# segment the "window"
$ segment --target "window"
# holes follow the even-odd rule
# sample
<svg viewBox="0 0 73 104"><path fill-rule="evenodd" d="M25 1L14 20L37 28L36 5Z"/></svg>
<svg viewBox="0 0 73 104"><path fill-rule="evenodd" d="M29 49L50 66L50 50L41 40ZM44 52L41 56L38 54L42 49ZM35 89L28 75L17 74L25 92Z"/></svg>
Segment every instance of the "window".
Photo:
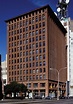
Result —
<svg viewBox="0 0 73 104"><path fill-rule="evenodd" d="M33 69L33 73L35 73L35 69Z"/></svg>
<svg viewBox="0 0 73 104"><path fill-rule="evenodd" d="M20 27L22 27L22 21L20 21Z"/></svg>
<svg viewBox="0 0 73 104"><path fill-rule="evenodd" d="M38 36L36 36L36 41L38 41Z"/></svg>
<svg viewBox="0 0 73 104"><path fill-rule="evenodd" d="M26 70L26 74L28 74L28 70Z"/></svg>
<svg viewBox="0 0 73 104"><path fill-rule="evenodd" d="M38 22L38 17L36 15L35 21Z"/></svg>
<svg viewBox="0 0 73 104"><path fill-rule="evenodd" d="M28 43L28 39L26 39L26 45Z"/></svg>
<svg viewBox="0 0 73 104"><path fill-rule="evenodd" d="M22 45L22 41L20 41L20 45Z"/></svg>
<svg viewBox="0 0 73 104"><path fill-rule="evenodd" d="M22 62L22 58L20 58L20 64Z"/></svg>
<svg viewBox="0 0 73 104"><path fill-rule="evenodd" d="M25 32L25 28L23 28L23 32Z"/></svg>
<svg viewBox="0 0 73 104"><path fill-rule="evenodd" d="M42 73L42 68L40 68L39 72Z"/></svg>
<svg viewBox="0 0 73 104"><path fill-rule="evenodd" d="M26 80L28 80L28 76L26 76Z"/></svg>
<svg viewBox="0 0 73 104"><path fill-rule="evenodd" d="M36 62L36 66L38 66L38 62Z"/></svg>
<svg viewBox="0 0 73 104"><path fill-rule="evenodd" d="M46 68L43 68L43 72L46 72Z"/></svg>
<svg viewBox="0 0 73 104"><path fill-rule="evenodd" d="M36 24L36 28L38 28L38 24Z"/></svg>
<svg viewBox="0 0 73 104"><path fill-rule="evenodd" d="M34 55L32 58L33 62L35 59Z"/></svg>
<svg viewBox="0 0 73 104"><path fill-rule="evenodd" d="M29 76L29 80L32 80L32 76Z"/></svg>
<svg viewBox="0 0 73 104"><path fill-rule="evenodd" d="M32 69L31 68L29 72L30 72L31 75L32 73Z"/></svg>
<svg viewBox="0 0 73 104"><path fill-rule="evenodd" d="M39 40L42 40L42 36L39 36Z"/></svg>
<svg viewBox="0 0 73 104"><path fill-rule="evenodd" d="M47 65L46 64L45 60L44 62L43 60L43 66Z"/></svg>
<svg viewBox="0 0 73 104"><path fill-rule="evenodd" d="M40 47L39 52L40 53L42 53L42 49Z"/></svg>
<svg viewBox="0 0 73 104"><path fill-rule="evenodd" d="M28 27L26 27L26 31L28 31Z"/></svg>
<svg viewBox="0 0 73 104"><path fill-rule="evenodd" d="M38 49L36 49L36 54L38 54Z"/></svg>
<svg viewBox="0 0 73 104"><path fill-rule="evenodd" d="M25 64L23 64L23 68L25 68Z"/></svg>
<svg viewBox="0 0 73 104"><path fill-rule="evenodd" d="M45 26L45 22L42 22L42 26L44 27Z"/></svg>
<svg viewBox="0 0 73 104"><path fill-rule="evenodd" d="M42 79L42 75L40 75L39 78Z"/></svg>
<svg viewBox="0 0 73 104"><path fill-rule="evenodd" d="M43 78L44 79L46 79L46 75L44 73Z"/></svg>
<svg viewBox="0 0 73 104"><path fill-rule="evenodd" d="M33 81L35 79L35 75L33 75Z"/></svg>
<svg viewBox="0 0 73 104"><path fill-rule="evenodd" d="M25 50L25 46L23 46L23 50Z"/></svg>
<svg viewBox="0 0 73 104"><path fill-rule="evenodd" d="M38 87L38 83L33 83L33 87L35 88Z"/></svg>
<svg viewBox="0 0 73 104"><path fill-rule="evenodd" d="M36 47L35 46L35 44L32 44L32 48Z"/></svg>
<svg viewBox="0 0 73 104"><path fill-rule="evenodd" d="M26 33L26 39L28 37L28 33Z"/></svg>
<svg viewBox="0 0 73 104"><path fill-rule="evenodd" d="M36 30L36 36L38 34L38 30Z"/></svg>
<svg viewBox="0 0 73 104"><path fill-rule="evenodd" d="M45 87L45 83L40 83L40 87Z"/></svg>
<svg viewBox="0 0 73 104"><path fill-rule="evenodd" d="M38 79L38 75L36 75L36 81Z"/></svg>
<svg viewBox="0 0 73 104"><path fill-rule="evenodd" d="M43 52L45 52L45 48L43 48Z"/></svg>
<svg viewBox="0 0 73 104"><path fill-rule="evenodd" d="M39 15L39 21L41 21L41 15Z"/></svg>
<svg viewBox="0 0 73 104"><path fill-rule="evenodd" d="M32 39L32 42L34 42L34 36Z"/></svg>
<svg viewBox="0 0 73 104"><path fill-rule="evenodd" d="M45 53L43 56L43 59L45 59Z"/></svg>
<svg viewBox="0 0 73 104"><path fill-rule="evenodd" d="M26 49L28 49L28 45L26 45Z"/></svg>
<svg viewBox="0 0 73 104"><path fill-rule="evenodd" d="M43 46L42 45L42 42L39 42L39 47Z"/></svg>
<svg viewBox="0 0 73 104"><path fill-rule="evenodd" d="M31 88L31 83L28 83L27 86L27 88ZM33 76L30 76L30 79L33 79L31 77Z"/></svg>
<svg viewBox="0 0 73 104"><path fill-rule="evenodd" d="M43 40L45 40L45 35L43 35Z"/></svg>
<svg viewBox="0 0 73 104"><path fill-rule="evenodd" d="M31 65L33 64L29 63L29 67L33 66Z"/></svg>
<svg viewBox="0 0 73 104"><path fill-rule="evenodd" d="M30 56L32 53L31 49L29 52Z"/></svg>
<svg viewBox="0 0 73 104"><path fill-rule="evenodd" d="M31 24L31 19L29 19L29 24Z"/></svg>
<svg viewBox="0 0 73 104"><path fill-rule="evenodd" d="M36 56L36 60L38 60L38 56Z"/></svg>
<svg viewBox="0 0 73 104"><path fill-rule="evenodd" d="M26 68L28 68L28 63L26 63Z"/></svg>
<svg viewBox="0 0 73 104"><path fill-rule="evenodd" d="M40 62L39 65L42 66L42 62Z"/></svg>
<svg viewBox="0 0 73 104"><path fill-rule="evenodd" d="M26 62L28 62L28 57L26 57Z"/></svg>
<svg viewBox="0 0 73 104"><path fill-rule="evenodd" d="M22 29L20 29L20 33L22 33Z"/></svg>
<svg viewBox="0 0 73 104"><path fill-rule="evenodd" d="M41 29L39 29L39 34L41 34Z"/></svg>
<svg viewBox="0 0 73 104"><path fill-rule="evenodd" d="M31 26L29 26L29 30L31 30Z"/></svg>
<svg viewBox="0 0 73 104"><path fill-rule="evenodd" d="M32 31L34 29L34 25L32 25Z"/></svg>
<svg viewBox="0 0 73 104"><path fill-rule="evenodd" d="M32 33L30 31L29 36L32 36Z"/></svg>
<svg viewBox="0 0 73 104"><path fill-rule="evenodd" d="M23 62L25 62L25 58L23 58Z"/></svg>
<svg viewBox="0 0 73 104"><path fill-rule="evenodd" d="M45 18L45 14L42 15L42 20L46 19Z"/></svg>
<svg viewBox="0 0 73 104"><path fill-rule="evenodd" d="M20 58L22 56L22 52L20 52Z"/></svg>
<svg viewBox="0 0 73 104"><path fill-rule="evenodd" d="M32 23L34 23L34 17L32 17Z"/></svg>
<svg viewBox="0 0 73 104"><path fill-rule="evenodd" d="M26 20L26 25L28 25L28 20Z"/></svg>
<svg viewBox="0 0 73 104"><path fill-rule="evenodd" d="M33 41L31 40L33 39L29 38L29 42Z"/></svg>
<svg viewBox="0 0 73 104"><path fill-rule="evenodd" d="M37 67L36 72L37 74L39 71Z"/></svg>
<svg viewBox="0 0 73 104"><path fill-rule="evenodd" d="M22 49L22 47L20 47L20 52Z"/></svg>
<svg viewBox="0 0 73 104"><path fill-rule="evenodd" d="M39 59L42 60L42 55L41 56L40 54Z"/></svg>
<svg viewBox="0 0 73 104"><path fill-rule="evenodd" d="M29 49L31 49L31 44L29 44Z"/></svg>
<svg viewBox="0 0 73 104"><path fill-rule="evenodd" d="M43 46L45 46L45 40L43 43Z"/></svg>
<svg viewBox="0 0 73 104"><path fill-rule="evenodd" d="M34 36L34 30L32 33L32 36Z"/></svg>
<svg viewBox="0 0 73 104"><path fill-rule="evenodd" d="M38 43L36 43L36 47L38 47Z"/></svg>

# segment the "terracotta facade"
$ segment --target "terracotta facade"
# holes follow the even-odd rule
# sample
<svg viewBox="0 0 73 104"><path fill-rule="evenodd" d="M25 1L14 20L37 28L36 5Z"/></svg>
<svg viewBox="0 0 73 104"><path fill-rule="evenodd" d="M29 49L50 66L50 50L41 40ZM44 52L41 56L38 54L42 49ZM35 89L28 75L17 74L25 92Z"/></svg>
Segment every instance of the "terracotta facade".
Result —
<svg viewBox="0 0 73 104"><path fill-rule="evenodd" d="M19 16L8 20L6 20L7 26L7 57L7 65L8 69L7 73L8 79L8 83L10 83L12 81L16 81L20 83L24 83L33 94L33 96L36 95L46 96L50 94L52 94L52 92L54 92L56 97L57 89L57 83L58 81L57 76L58 78L57 73L54 69L60 70L62 68L66 67L66 52L65 41L65 37L66 31L57 18L49 6L45 6L43 7L25 14ZM65 95L66 89L66 82L67 76L66 69L60 72L60 86L62 91ZM53 68L53 70L49 70L51 69L49 68Z"/></svg>

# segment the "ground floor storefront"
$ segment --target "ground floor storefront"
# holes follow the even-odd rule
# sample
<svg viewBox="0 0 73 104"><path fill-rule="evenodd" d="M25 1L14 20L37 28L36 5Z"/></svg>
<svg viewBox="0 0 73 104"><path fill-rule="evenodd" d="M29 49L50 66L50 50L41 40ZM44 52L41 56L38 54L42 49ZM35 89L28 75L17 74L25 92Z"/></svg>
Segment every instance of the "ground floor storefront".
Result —
<svg viewBox="0 0 73 104"><path fill-rule="evenodd" d="M40 88L29 89L29 92L27 93L27 95L29 94L29 97L42 96L42 97L45 97L45 96L57 97L58 93L59 93L59 96L66 96L66 83L63 82L59 82L59 86L58 86L58 82L57 81L49 81L49 84L48 87L45 86L43 89L41 86ZM59 92L58 92L58 89L59 89ZM59 87L59 88L58 88Z"/></svg>

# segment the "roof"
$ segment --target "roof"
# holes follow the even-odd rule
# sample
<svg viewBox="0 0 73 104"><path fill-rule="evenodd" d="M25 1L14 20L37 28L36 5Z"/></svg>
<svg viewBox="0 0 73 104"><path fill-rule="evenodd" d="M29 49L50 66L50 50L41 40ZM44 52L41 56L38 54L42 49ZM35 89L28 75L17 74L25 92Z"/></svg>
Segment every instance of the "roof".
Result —
<svg viewBox="0 0 73 104"><path fill-rule="evenodd" d="M18 18L32 13L38 11L42 9L44 9L48 8L48 12L50 16L56 24L61 30L65 35L67 32L66 30L57 17L49 5L45 5L47 6L44 6L40 8L34 10L24 14L17 16L7 20L5 20L5 22L9 22L10 21Z"/></svg>

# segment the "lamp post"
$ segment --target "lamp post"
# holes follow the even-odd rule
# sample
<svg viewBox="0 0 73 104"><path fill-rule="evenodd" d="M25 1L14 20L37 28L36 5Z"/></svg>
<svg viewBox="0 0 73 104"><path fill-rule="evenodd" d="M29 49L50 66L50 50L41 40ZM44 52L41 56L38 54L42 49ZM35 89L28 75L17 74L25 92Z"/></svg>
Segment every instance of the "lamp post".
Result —
<svg viewBox="0 0 73 104"><path fill-rule="evenodd" d="M58 0L57 10L58 16L58 18L62 20L63 19L67 18L67 11L69 10L67 10L70 0Z"/></svg>
<svg viewBox="0 0 73 104"><path fill-rule="evenodd" d="M64 67L64 68L59 69L61 70L54 69L57 73L58 75L58 84L57 95L57 100L59 100L59 75L60 71L67 68L68 67ZM50 70L54 70L52 69L54 68L50 68Z"/></svg>

